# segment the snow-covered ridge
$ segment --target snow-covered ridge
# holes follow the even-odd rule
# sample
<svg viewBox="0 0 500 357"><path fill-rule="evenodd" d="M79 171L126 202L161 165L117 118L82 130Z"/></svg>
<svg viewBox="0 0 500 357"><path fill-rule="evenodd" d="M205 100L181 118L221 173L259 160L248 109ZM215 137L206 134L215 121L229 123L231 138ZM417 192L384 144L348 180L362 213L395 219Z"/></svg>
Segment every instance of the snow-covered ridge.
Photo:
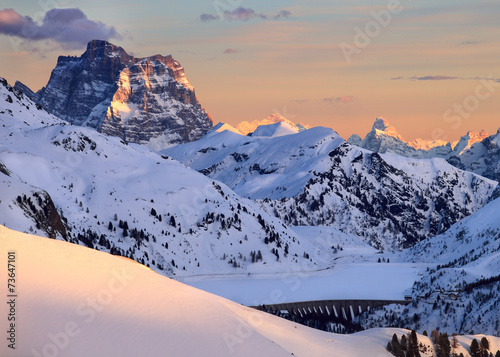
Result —
<svg viewBox="0 0 500 357"><path fill-rule="evenodd" d="M380 155L346 143L331 129L317 127L300 133L278 137L244 137L228 131L211 134L198 141L181 145L165 150L164 154L169 155L212 178L222 181L242 196L265 200L260 203L269 212L279 217L289 225L328 225L349 233L359 235L379 248L392 249L413 244L422 239L440 233L462 218L474 212L486 203L497 183L457 169L440 159L417 160L394 155Z"/></svg>
<svg viewBox="0 0 500 357"><path fill-rule="evenodd" d="M16 288L20 297L16 300L15 351L21 355L42 355L56 352L60 356L114 356L163 355L165 351L174 356L275 356L343 356L347 357L392 356L385 347L395 333L398 337L408 334L408 330L388 328L370 330L351 335L339 335L315 330L254 310L163 277L132 261L62 242L19 233L0 226L0 253L5 257L10 250L15 252L17 281ZM466 348L474 336L459 336L459 351L467 355ZM488 336L491 350L500 349L500 338ZM418 334L418 339L432 351L432 344L427 337ZM12 351L5 342L0 345L1 355L10 355ZM6 316L9 305L3 303L0 311ZM7 286L3 285L0 290L5 296Z"/></svg>
<svg viewBox="0 0 500 357"><path fill-rule="evenodd" d="M328 266L334 258L327 261L316 259L313 252L316 247L312 242L304 240L277 218L267 213L254 202L237 195L228 187L201 174L166 156L153 152L141 145L127 144L115 137L108 137L88 128L69 125L29 105L33 103L20 95L14 100L12 89L6 84L0 87L0 135L4 138L0 147L0 208L2 223L17 230L55 237L134 259L165 275L225 273L297 270ZM64 224L63 228L48 230L47 226ZM311 259L303 258L306 252Z"/></svg>
<svg viewBox="0 0 500 357"><path fill-rule="evenodd" d="M245 121L239 123L235 128L244 135L247 135L256 131L259 126L265 126L273 124L283 123L283 124L294 132L300 132L305 130L310 129L310 126L302 123L295 124L286 118L277 113L275 113L262 120L255 120L251 122ZM264 136L269 136L268 134Z"/></svg>
<svg viewBox="0 0 500 357"><path fill-rule="evenodd" d="M439 157L447 159L452 156L458 156L471 148L473 144L478 143L485 139L488 135L486 131L482 130L481 132L477 133L470 131L459 140L454 142L448 142L440 140L424 140L419 138L410 141L406 141L393 125L392 127L389 122L383 118L377 118L374 123L371 131L367 133L364 139L355 134L348 139L349 143L375 152L384 153L391 153L414 158L426 158Z"/></svg>
<svg viewBox="0 0 500 357"><path fill-rule="evenodd" d="M297 134L300 130L296 126L286 122L277 122L279 123L265 125L261 125L255 129L255 131L250 135L256 137L260 136L271 137L275 137L293 134Z"/></svg>

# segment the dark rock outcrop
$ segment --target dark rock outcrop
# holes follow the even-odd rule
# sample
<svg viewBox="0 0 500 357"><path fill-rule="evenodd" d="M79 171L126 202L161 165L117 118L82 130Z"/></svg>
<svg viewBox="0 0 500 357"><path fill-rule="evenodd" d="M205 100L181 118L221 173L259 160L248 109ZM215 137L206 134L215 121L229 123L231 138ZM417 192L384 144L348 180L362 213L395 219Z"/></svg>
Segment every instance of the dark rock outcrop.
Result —
<svg viewBox="0 0 500 357"><path fill-rule="evenodd" d="M120 137L129 142L144 144L158 150L175 144L200 139L213 125L212 120L197 101L194 90L186 78L183 67L171 56L156 55L145 58L136 58L126 53L124 49L105 41L93 40L88 45L86 50L80 57L70 56L60 56L47 85L35 94L19 81L17 87L51 113L75 125L92 127L106 134Z"/></svg>

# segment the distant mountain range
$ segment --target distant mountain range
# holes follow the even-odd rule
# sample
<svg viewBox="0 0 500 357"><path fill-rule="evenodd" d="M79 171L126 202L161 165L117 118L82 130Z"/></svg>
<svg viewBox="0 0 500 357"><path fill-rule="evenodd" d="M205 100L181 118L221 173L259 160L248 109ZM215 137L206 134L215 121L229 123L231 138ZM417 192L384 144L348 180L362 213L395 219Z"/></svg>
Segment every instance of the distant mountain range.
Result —
<svg viewBox="0 0 500 357"><path fill-rule="evenodd" d="M490 136L483 130L478 133L469 131L456 142L428 141L417 139L410 142L406 142L393 126L390 125L387 120L379 118L376 119L371 131L362 139L357 135L352 135L348 140L349 143L375 152L395 154L407 157L416 158L444 158L451 164L461 169L473 172L496 181L500 183L500 127L497 133ZM495 197L500 196L500 190L496 190Z"/></svg>
<svg viewBox="0 0 500 357"><path fill-rule="evenodd" d="M457 155L461 155L465 151L471 148L472 145L481 141L489 136L484 130L479 133L469 132L456 142L448 142L440 140L430 141L420 139L416 139L408 142L398 132L396 128L390 125L386 119L381 118L377 118L374 123L371 131L367 133L364 139L355 134L348 139L350 143L375 152L384 153L392 153L408 157L419 158L441 157L446 158Z"/></svg>
<svg viewBox="0 0 500 357"><path fill-rule="evenodd" d="M384 249L395 249L412 245L421 240L444 231L460 219L471 214L486 203L497 183L465 171L458 170L442 159L418 160L370 152L347 143L333 130L320 127L289 135L275 137L271 135L259 136L254 134L265 130L268 125L257 128L251 137L239 135L233 131L212 132L198 141L176 146L163 152L211 178L222 181L242 196L257 200L270 213L282 219L289 225L327 225L361 237L374 246Z"/></svg>

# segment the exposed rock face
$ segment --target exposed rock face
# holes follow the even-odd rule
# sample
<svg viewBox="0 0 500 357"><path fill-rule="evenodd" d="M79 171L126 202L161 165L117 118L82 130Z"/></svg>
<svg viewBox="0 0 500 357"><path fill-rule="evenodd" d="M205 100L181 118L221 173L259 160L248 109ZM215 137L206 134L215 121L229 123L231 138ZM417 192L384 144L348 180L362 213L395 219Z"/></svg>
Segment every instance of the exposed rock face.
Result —
<svg viewBox="0 0 500 357"><path fill-rule="evenodd" d="M329 153L331 160L331 167L324 172L314 172L315 177L308 181L300 194L294 197L278 200L264 200L264 204L287 223L293 225L327 225L359 235L376 248L391 249L410 246L421 240L443 232L454 223L471 214L484 205L495 187L496 183L450 167L442 159L405 161L395 156L381 156L377 153L367 152L345 143Z"/></svg>
<svg viewBox="0 0 500 357"><path fill-rule="evenodd" d="M126 53L124 49L104 41L93 40L89 43L85 52L80 57L60 56L46 87L36 93L35 100L51 113L73 124L92 127L106 134L118 136L129 142L144 144L158 150L179 143L199 139L213 126L212 120L197 101L194 90L186 78L183 67L170 56L155 55L145 58L136 58Z"/></svg>
<svg viewBox="0 0 500 357"><path fill-rule="evenodd" d="M448 162L453 165L466 170L474 172L478 174L497 181L500 182L500 128L496 134L490 136L478 143L473 144L469 149L465 151L460 155L456 155L449 158Z"/></svg>
<svg viewBox="0 0 500 357"><path fill-rule="evenodd" d="M18 196L15 203L24 210L25 215L32 218L38 228L44 231L49 238L55 238L59 235L66 240L67 238L67 233L66 228L50 196L47 192L42 190L37 192L32 192L28 195Z"/></svg>
<svg viewBox="0 0 500 357"><path fill-rule="evenodd" d="M35 97L35 93L28 87L21 82L17 80L13 88L23 93L29 98L33 100Z"/></svg>
<svg viewBox="0 0 500 357"><path fill-rule="evenodd" d="M108 108L101 126L101 132L110 135L119 136L128 141L143 144L148 144L155 149L159 150L173 144L196 140L202 137L206 132L212 128L212 123L198 103L195 94L178 62L172 63L171 57L159 57L154 60L150 58L144 59L122 70L119 76L117 89ZM173 66L177 63L177 68Z"/></svg>
<svg viewBox="0 0 500 357"><path fill-rule="evenodd" d="M412 158L428 158L439 157L447 159L456 155L460 155L467 150L474 144L482 141L488 136L487 132L483 130L478 133L470 131L459 140L454 142L448 142L440 140L429 141L420 139L416 139L408 142L397 132L396 128L390 125L387 120L381 118L377 118L374 123L371 131L366 135L364 139L355 134L348 139L348 143L379 153L390 153Z"/></svg>

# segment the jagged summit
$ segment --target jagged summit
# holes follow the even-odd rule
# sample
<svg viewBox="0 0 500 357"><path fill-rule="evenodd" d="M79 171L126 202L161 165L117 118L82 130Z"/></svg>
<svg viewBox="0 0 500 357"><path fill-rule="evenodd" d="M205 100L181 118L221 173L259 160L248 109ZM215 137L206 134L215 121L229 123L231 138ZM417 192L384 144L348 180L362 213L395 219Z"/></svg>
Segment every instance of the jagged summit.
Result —
<svg viewBox="0 0 500 357"><path fill-rule="evenodd" d="M207 134L208 135L217 133L221 132L226 131L226 130L237 134L242 135L242 133L237 129L231 125L226 123L220 122L214 126Z"/></svg>
<svg viewBox="0 0 500 357"><path fill-rule="evenodd" d="M243 135L247 135L254 132L259 126L280 123L285 123L296 130L296 132L300 132L306 130L310 128L310 126L305 124L300 123L296 124L281 115L277 113L275 113L261 120L255 120L251 122L244 121L237 125L236 127Z"/></svg>
<svg viewBox="0 0 500 357"><path fill-rule="evenodd" d="M441 140L426 140L418 138L410 141L406 141L401 134L399 134L395 127L390 125L386 119L382 118L377 118L374 123L371 131L369 131L363 140L358 134L353 134L348 140L349 143L375 152L384 153L392 153L408 157L419 158L441 157L447 159L453 156L460 155L472 147L473 144L478 143L488 137L487 131L483 130L478 133L470 131L458 140L454 142L449 142Z"/></svg>
<svg viewBox="0 0 500 357"><path fill-rule="evenodd" d="M372 127L372 130L379 130L383 131L391 125L389 123L386 119L382 118L376 118Z"/></svg>
<svg viewBox="0 0 500 357"><path fill-rule="evenodd" d="M200 139L213 125L212 120L197 100L194 89L186 78L183 66L170 55L165 56L157 54L149 57L137 58L129 54L121 47L102 40L94 40L88 43L86 51L80 56L60 56L47 85L35 94L20 82L16 86L53 114L73 124L91 127L108 135L118 136L129 142L144 144L155 150L160 150L175 144Z"/></svg>
<svg viewBox="0 0 500 357"><path fill-rule="evenodd" d="M127 54L127 52L121 47L110 43L104 40L91 40L87 45L86 50L82 56L83 57L91 59L106 57L117 57L126 58L132 61L133 57ZM58 58L63 58L68 56L61 56Z"/></svg>
<svg viewBox="0 0 500 357"><path fill-rule="evenodd" d="M398 133L395 127L391 126L387 120L383 118L377 118L374 123L372 129L373 132L375 132L375 135L381 135L381 134L389 136L397 139L403 141L405 141L403 137Z"/></svg>

